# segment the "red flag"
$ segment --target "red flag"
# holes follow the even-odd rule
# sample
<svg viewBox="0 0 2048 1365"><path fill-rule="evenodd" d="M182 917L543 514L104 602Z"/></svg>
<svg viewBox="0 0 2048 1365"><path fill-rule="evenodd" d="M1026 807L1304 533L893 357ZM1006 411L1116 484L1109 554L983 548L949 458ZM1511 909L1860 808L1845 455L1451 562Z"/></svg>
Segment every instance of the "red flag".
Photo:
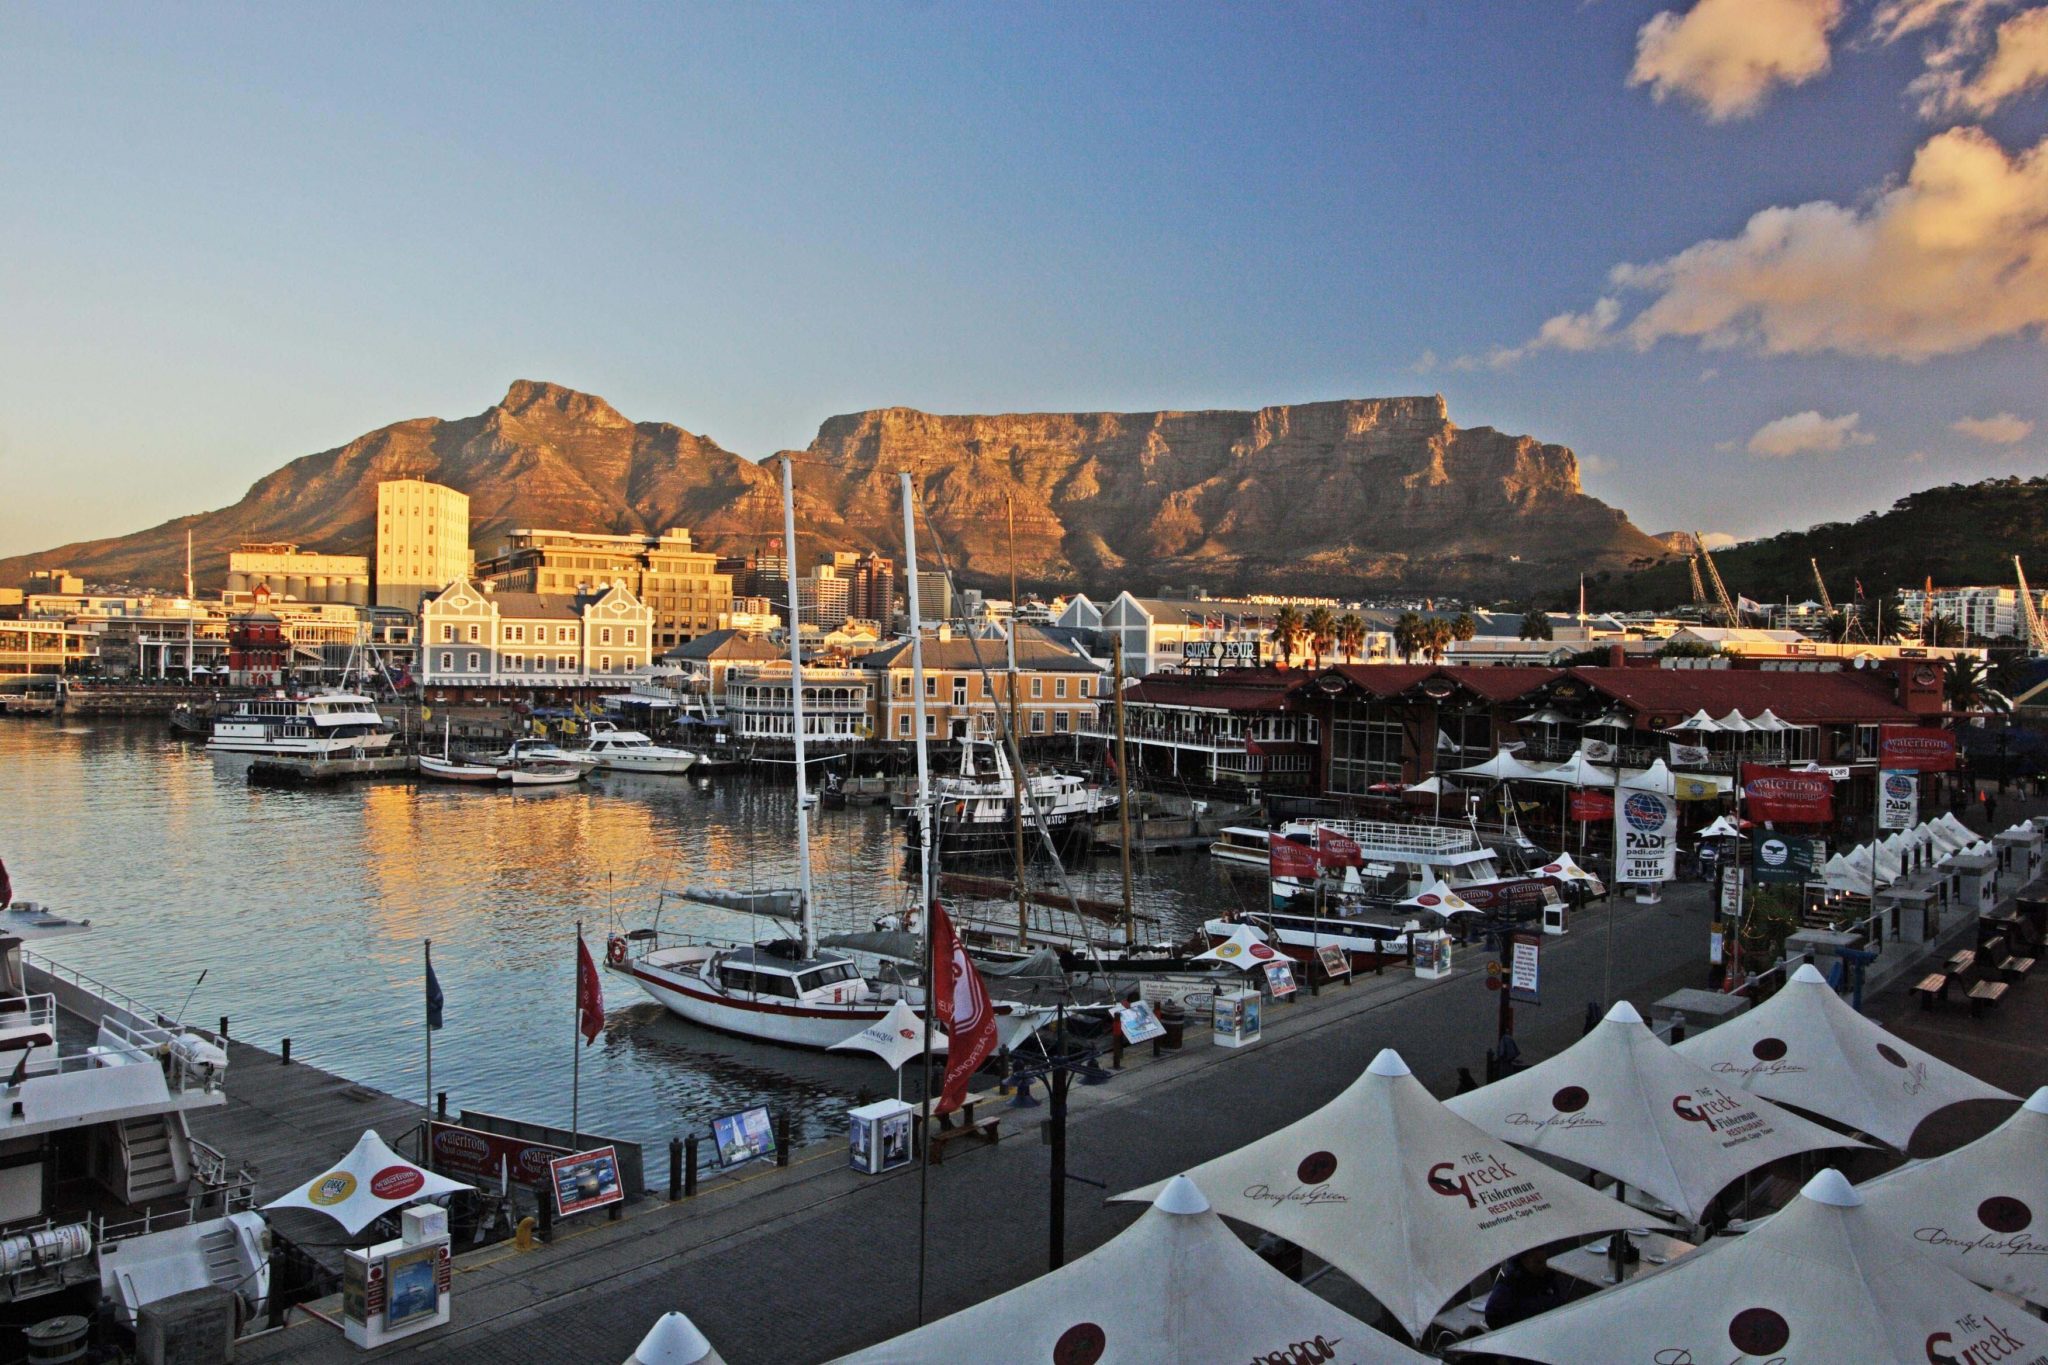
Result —
<svg viewBox="0 0 2048 1365"><path fill-rule="evenodd" d="M579 933L578 942L577 986L577 1005L580 1031L587 1046L594 1041L603 1028L604 1007L600 980L593 958Z"/></svg>
<svg viewBox="0 0 2048 1365"><path fill-rule="evenodd" d="M1744 763L1741 778L1746 813L1756 819L1799 824L1825 824L1833 820L1833 781L1825 772L1806 772L1778 767Z"/></svg>
<svg viewBox="0 0 2048 1365"><path fill-rule="evenodd" d="M0 910L11 904L12 896L12 885L3 860L0 860Z"/></svg>
<svg viewBox="0 0 2048 1365"><path fill-rule="evenodd" d="M1289 877L1305 881L1314 881L1319 870L1316 850L1305 844L1297 842L1277 833L1269 833L1269 875L1274 878Z"/></svg>
<svg viewBox="0 0 2048 1365"><path fill-rule="evenodd" d="M935 1113L944 1114L960 1106L965 1100L970 1079L998 1045L993 1009L983 983L968 957L941 905L934 899L929 927L935 975L930 1005L935 1011L934 1020L946 1023L949 1039L944 1085Z"/></svg>
<svg viewBox="0 0 2048 1365"><path fill-rule="evenodd" d="M1351 867L1363 868L1365 861L1361 846L1354 839L1322 826L1316 828L1316 853L1323 866L1336 868Z"/></svg>

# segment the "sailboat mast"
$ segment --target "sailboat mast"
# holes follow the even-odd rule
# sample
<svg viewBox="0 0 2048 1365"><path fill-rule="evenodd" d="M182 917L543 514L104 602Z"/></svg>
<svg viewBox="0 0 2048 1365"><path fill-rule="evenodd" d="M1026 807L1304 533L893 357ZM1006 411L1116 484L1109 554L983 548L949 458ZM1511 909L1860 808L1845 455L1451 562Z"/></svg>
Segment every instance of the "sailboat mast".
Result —
<svg viewBox="0 0 2048 1365"><path fill-rule="evenodd" d="M1014 496L1005 496L1010 578L1011 615L1008 632L1008 687L1011 713L1010 736L1012 756L1013 832L1016 902L1018 921L1018 947L1027 948L1029 936L1024 829L1025 778L1021 743L1019 681L1017 654L1018 603L1014 530Z"/></svg>
<svg viewBox="0 0 2048 1365"><path fill-rule="evenodd" d="M791 668L791 709L794 769L796 789L796 833L798 862L802 956L807 959L815 956L817 947L812 898L812 878L809 839L809 801L802 693L800 618L797 570L797 548L793 493L793 464L787 456L782 457L783 504L789 613L788 628Z"/></svg>
<svg viewBox="0 0 2048 1365"><path fill-rule="evenodd" d="M1113 666L1114 711L1116 728L1116 764L1118 776L1122 875L1122 907L1127 948L1136 946L1132 860L1132 840L1125 718L1124 679L1122 663L1121 636L1118 645L1112 652Z"/></svg>
<svg viewBox="0 0 2048 1365"><path fill-rule="evenodd" d="M920 921L927 936L930 930L930 908L934 891L932 820L929 767L921 614L912 481L908 471L900 473L903 507L907 597L910 620L913 706L917 776L917 816L920 845Z"/></svg>

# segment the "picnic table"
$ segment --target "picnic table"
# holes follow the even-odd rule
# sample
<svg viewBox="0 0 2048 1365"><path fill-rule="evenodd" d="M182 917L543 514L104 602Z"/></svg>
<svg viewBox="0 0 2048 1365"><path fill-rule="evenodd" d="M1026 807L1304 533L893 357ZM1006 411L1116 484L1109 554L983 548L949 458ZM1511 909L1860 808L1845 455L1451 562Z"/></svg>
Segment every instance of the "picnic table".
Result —
<svg viewBox="0 0 2048 1365"><path fill-rule="evenodd" d="M1629 1242L1639 1254L1637 1259L1624 1262L1617 1277L1608 1238L1560 1253L1545 1262L1550 1268L1572 1279L1599 1289L1613 1286L1659 1268L1695 1250L1697 1245L1659 1232L1644 1231L1629 1233Z"/></svg>

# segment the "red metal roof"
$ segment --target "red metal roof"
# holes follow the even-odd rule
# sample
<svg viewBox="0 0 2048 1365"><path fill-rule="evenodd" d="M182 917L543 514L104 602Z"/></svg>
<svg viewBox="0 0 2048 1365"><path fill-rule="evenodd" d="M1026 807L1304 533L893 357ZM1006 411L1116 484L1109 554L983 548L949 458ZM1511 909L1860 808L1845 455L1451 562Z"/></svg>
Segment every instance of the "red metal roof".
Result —
<svg viewBox="0 0 2048 1365"><path fill-rule="evenodd" d="M1297 672L1277 672L1270 670L1243 670L1241 675L1216 677L1193 675L1152 674L1126 690L1126 703L1239 711L1284 710L1290 693L1302 676Z"/></svg>
<svg viewBox="0 0 2048 1365"><path fill-rule="evenodd" d="M1389 664L1367 665L1338 664L1326 671L1338 673L1359 687L1381 697L1401 694L1435 676L1448 680L1485 699L1497 702L1518 698L1561 675L1561 670L1537 666L1483 666L1393 665Z"/></svg>
<svg viewBox="0 0 2048 1365"><path fill-rule="evenodd" d="M1570 669L1570 674L1643 716L1662 716L1673 722L1702 708L1717 718L1739 708L1746 718L1769 708L1779 719L1795 724L1915 722L1915 717L1896 702L1890 671L1809 672L1747 669L1584 668Z"/></svg>

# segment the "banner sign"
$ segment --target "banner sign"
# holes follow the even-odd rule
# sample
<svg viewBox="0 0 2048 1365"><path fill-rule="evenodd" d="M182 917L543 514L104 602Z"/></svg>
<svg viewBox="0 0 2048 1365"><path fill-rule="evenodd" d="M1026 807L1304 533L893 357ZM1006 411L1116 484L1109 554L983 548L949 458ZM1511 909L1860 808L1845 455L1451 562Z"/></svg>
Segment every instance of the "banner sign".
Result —
<svg viewBox="0 0 2048 1365"><path fill-rule="evenodd" d="M1755 840L1753 856L1756 880L1761 884L1803 884L1815 875L1819 859L1819 842L1804 837L1764 834Z"/></svg>
<svg viewBox="0 0 2048 1365"><path fill-rule="evenodd" d="M1619 883L1656 883L1675 879L1678 821L1676 800L1655 792L1623 788L1618 792L1616 823L1618 851L1615 881Z"/></svg>
<svg viewBox="0 0 2048 1365"><path fill-rule="evenodd" d="M1614 818L1614 797L1610 792L1574 790L1569 797L1570 819L1588 822L1608 820Z"/></svg>
<svg viewBox="0 0 2048 1365"><path fill-rule="evenodd" d="M1878 789L1878 828L1886 830L1902 830L1912 828L1917 822L1919 775L1915 770L1887 768L1881 771Z"/></svg>
<svg viewBox="0 0 2048 1365"><path fill-rule="evenodd" d="M1271 994L1278 1000L1295 994L1298 988L1293 976L1291 965L1285 961L1273 961L1265 964L1264 968Z"/></svg>
<svg viewBox="0 0 2048 1365"><path fill-rule="evenodd" d="M615 1148L609 1146L557 1158L551 1164L551 1181L559 1214L568 1216L601 1206L623 1202L625 1195Z"/></svg>
<svg viewBox="0 0 2048 1365"><path fill-rule="evenodd" d="M1745 814L1754 820L1802 824L1823 824L1833 820L1833 780L1827 772L1809 772L1745 763L1742 768L1743 795L1746 803Z"/></svg>
<svg viewBox="0 0 2048 1365"><path fill-rule="evenodd" d="M1716 800L1721 794L1721 789L1713 779L1676 774L1673 778L1676 801L1697 801Z"/></svg>
<svg viewBox="0 0 2048 1365"><path fill-rule="evenodd" d="M774 1155L776 1147L772 1121L767 1106L758 1106L741 1111L712 1119L713 1146L721 1166L727 1168L761 1157Z"/></svg>
<svg viewBox="0 0 2048 1365"><path fill-rule="evenodd" d="M1580 743L1579 750L1589 762L1611 766L1616 760L1618 748L1611 742L1583 737Z"/></svg>
<svg viewBox="0 0 2048 1365"><path fill-rule="evenodd" d="M1696 768L1705 766L1710 755L1707 746L1687 744L1674 741L1668 742L1669 762L1673 768Z"/></svg>
<svg viewBox="0 0 2048 1365"><path fill-rule="evenodd" d="M1269 834L1269 873L1274 878L1286 877L1311 882L1316 879L1318 870L1318 856L1316 850L1277 833Z"/></svg>
<svg viewBox="0 0 2048 1365"><path fill-rule="evenodd" d="M1316 846L1315 851L1319 863L1326 868L1364 867L1365 859L1362 849L1356 840L1319 825L1315 831Z"/></svg>
<svg viewBox="0 0 2048 1365"><path fill-rule="evenodd" d="M430 1167L437 1173L470 1180L480 1185L504 1178L516 1185L532 1188L546 1187L551 1181L550 1163L571 1153L567 1148L536 1142L527 1139L435 1121L429 1124Z"/></svg>
<svg viewBox="0 0 2048 1365"><path fill-rule="evenodd" d="M1510 998L1516 1002L1538 1003L1540 961L1540 940L1534 935L1516 934L1511 938L1511 951L1509 985Z"/></svg>
<svg viewBox="0 0 2048 1365"><path fill-rule="evenodd" d="M1744 874L1741 868L1731 865L1721 872L1719 909L1724 918L1739 919L1744 889Z"/></svg>
<svg viewBox="0 0 2048 1365"><path fill-rule="evenodd" d="M1207 985L1147 978L1139 983L1140 998L1157 1009L1170 1001L1178 1005L1188 1019L1207 1018L1214 1010L1214 987Z"/></svg>
<svg viewBox="0 0 2048 1365"><path fill-rule="evenodd" d="M1881 768L1908 769L1920 772L1952 772L1957 766L1955 735L1939 728L1886 725L1880 727L1879 758Z"/></svg>
<svg viewBox="0 0 2048 1365"><path fill-rule="evenodd" d="M1350 977L1352 969L1348 953L1339 946L1332 944L1321 944L1316 951L1318 960L1327 978Z"/></svg>

